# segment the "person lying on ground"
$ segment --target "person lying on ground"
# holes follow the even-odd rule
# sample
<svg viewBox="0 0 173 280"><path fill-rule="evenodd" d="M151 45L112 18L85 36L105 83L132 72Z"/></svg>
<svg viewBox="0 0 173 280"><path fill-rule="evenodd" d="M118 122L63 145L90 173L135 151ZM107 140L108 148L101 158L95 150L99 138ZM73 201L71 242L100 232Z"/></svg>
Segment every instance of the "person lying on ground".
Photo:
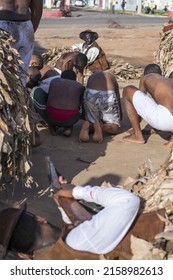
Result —
<svg viewBox="0 0 173 280"><path fill-rule="evenodd" d="M30 66L28 69L27 73L28 75L27 74L26 86L29 91L31 91L32 88L40 85L41 81L41 74L40 70L36 67L34 66Z"/></svg>
<svg viewBox="0 0 173 280"><path fill-rule="evenodd" d="M36 110L46 123L48 124L51 135L59 135L59 128L63 128L63 136L71 136L72 130L75 123L77 123L80 118L79 110L83 100L83 95L85 87L76 81L76 75L74 71L70 70L66 70L61 74L61 78L54 78L50 83L48 94L40 86L32 88L31 94L34 104Z"/></svg>
<svg viewBox="0 0 173 280"><path fill-rule="evenodd" d="M79 137L79 141L88 142L90 138L89 134L90 130L90 126L93 125L94 131L92 138L93 142L101 143L103 140L103 132L110 133L108 134L114 135L118 133L120 126L122 118L122 112L120 99L119 86L116 80L114 75L108 72L101 71L97 71L89 76L86 88L84 94L84 100L85 120L82 126Z"/></svg>
<svg viewBox="0 0 173 280"><path fill-rule="evenodd" d="M44 64L44 62L43 58L41 54L33 54L30 63L30 67L35 67L40 71L41 75L41 80L39 81L39 85L42 89L48 93L50 82L55 78L60 77L61 72L57 71L59 70L55 68L48 65ZM30 71L31 68L28 70Z"/></svg>
<svg viewBox="0 0 173 280"><path fill-rule="evenodd" d="M44 64L44 60L41 54L33 54L31 58L29 66L33 66L39 69L41 73L42 79L46 79L50 77L59 75L62 74L58 71L59 70L55 68L50 66L51 65Z"/></svg>
<svg viewBox="0 0 173 280"><path fill-rule="evenodd" d="M56 63L56 67L59 71L60 73L65 71L66 70L70 69L74 71L76 74L77 78L76 80L83 85L84 83L84 69L86 68L87 64L87 57L85 54L81 53L78 51L75 51L71 52L67 52L63 53L57 61Z"/></svg>
<svg viewBox="0 0 173 280"><path fill-rule="evenodd" d="M81 43L72 45L72 50L77 50L83 53L87 56L88 61L87 68L92 72L94 72L98 70L106 70L110 68L109 63L107 60L106 55L102 48L96 43L97 38L98 40L98 36L97 32L93 32L93 31L88 29L84 31L79 34L80 39L84 40L84 43Z"/></svg>
<svg viewBox="0 0 173 280"><path fill-rule="evenodd" d="M115 249L127 233L135 219L138 213L140 205L140 200L138 196L117 186L111 188L95 186L85 186L85 187L68 184L54 195L60 197L74 198L76 201L81 199L89 202L93 202L100 205L104 208L96 214L92 216L90 220L86 220L75 226L69 225L64 225L63 229L55 227L49 223L44 219L26 211L26 206L20 209L8 208L0 211L0 242L2 249L2 258L5 258L6 254L11 251L21 259L66 260L84 260L109 258L107 255Z"/></svg>
<svg viewBox="0 0 173 280"><path fill-rule="evenodd" d="M140 144L144 144L145 140L142 134L140 124L141 118L145 120L152 128L162 131L173 132L173 80L169 78L166 78L156 73L150 73L141 78L140 83L138 88L132 85L127 86L123 90L123 98L127 114L129 118L131 125L133 129L131 134L122 138L126 141ZM173 147L173 138L171 135L170 141L165 145L171 148ZM151 95L149 97L147 93Z"/></svg>

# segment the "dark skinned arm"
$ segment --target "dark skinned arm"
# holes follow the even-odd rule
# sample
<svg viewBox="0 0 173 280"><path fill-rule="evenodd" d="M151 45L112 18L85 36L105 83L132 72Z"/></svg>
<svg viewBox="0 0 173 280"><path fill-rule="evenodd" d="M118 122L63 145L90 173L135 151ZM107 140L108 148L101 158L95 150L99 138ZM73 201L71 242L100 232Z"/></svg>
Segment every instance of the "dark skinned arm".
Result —
<svg viewBox="0 0 173 280"><path fill-rule="evenodd" d="M30 5L31 15L31 20L33 25L34 31L35 33L38 27L42 16L43 8L43 1L41 0L32 0Z"/></svg>

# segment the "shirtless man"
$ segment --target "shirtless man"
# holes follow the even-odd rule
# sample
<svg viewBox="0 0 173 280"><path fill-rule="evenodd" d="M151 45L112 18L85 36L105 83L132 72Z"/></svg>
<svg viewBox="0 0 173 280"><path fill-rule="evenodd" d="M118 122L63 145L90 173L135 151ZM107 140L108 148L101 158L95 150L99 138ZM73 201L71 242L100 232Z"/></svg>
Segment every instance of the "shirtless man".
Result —
<svg viewBox="0 0 173 280"><path fill-rule="evenodd" d="M122 112L120 98L119 87L114 75L108 72L101 71L97 71L90 76L87 83L87 86L84 93L85 120L82 127L79 137L79 141L85 142L89 142L89 134L90 124L93 124L94 129L94 133L92 138L94 142L101 143L103 139L102 131L113 135L117 134L119 129L122 118Z"/></svg>
<svg viewBox="0 0 173 280"><path fill-rule="evenodd" d="M142 134L140 123L142 117L149 125L155 129L162 131L168 131L173 132L173 80L169 78L166 78L156 73L150 73L141 78L139 86L139 89L131 84L123 89L123 95L125 107L130 121L132 126L133 130L131 134L123 138L126 141L140 144L144 144L145 140ZM171 137L169 142L166 145L171 148L173 147L173 137ZM148 93L152 96L150 97L146 94Z"/></svg>
<svg viewBox="0 0 173 280"><path fill-rule="evenodd" d="M63 53L57 61L56 64L56 68L60 69L61 73L62 72L66 70L71 69L76 72L77 77L77 81L83 85L84 83L84 70L87 65L87 57L85 54L81 53L78 51L74 51L70 52L67 52Z"/></svg>
<svg viewBox="0 0 173 280"><path fill-rule="evenodd" d="M30 60L33 52L34 44L34 33L37 29L41 19L43 7L43 0L0 0L0 28L10 33L13 37L15 41L10 44L18 51L23 62L20 66L27 72ZM24 78L23 83L25 84Z"/></svg>
<svg viewBox="0 0 173 280"><path fill-rule="evenodd" d="M73 125L78 121L80 117L79 112L79 107L81 103L82 97L83 99L83 94L85 87L76 81L76 77L75 73L71 70L66 70L61 74L61 78L56 78L51 81L49 89L48 94L40 87L36 87L32 89L31 95L33 99L36 110L47 123L49 126L50 133L53 135L58 135L58 127L64 127L63 136L71 136Z"/></svg>

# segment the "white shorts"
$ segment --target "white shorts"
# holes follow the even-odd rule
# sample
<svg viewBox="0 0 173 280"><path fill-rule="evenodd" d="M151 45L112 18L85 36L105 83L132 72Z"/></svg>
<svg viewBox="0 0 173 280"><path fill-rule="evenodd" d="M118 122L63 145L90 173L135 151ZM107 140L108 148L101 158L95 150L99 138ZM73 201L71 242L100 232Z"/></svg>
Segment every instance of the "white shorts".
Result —
<svg viewBox="0 0 173 280"><path fill-rule="evenodd" d="M141 116L149 125L158 130L164 131L168 131L173 132L173 113L172 113L165 107L159 104L158 104L151 98L142 92L138 90L134 93L134 95L132 101L135 108L139 116Z"/></svg>

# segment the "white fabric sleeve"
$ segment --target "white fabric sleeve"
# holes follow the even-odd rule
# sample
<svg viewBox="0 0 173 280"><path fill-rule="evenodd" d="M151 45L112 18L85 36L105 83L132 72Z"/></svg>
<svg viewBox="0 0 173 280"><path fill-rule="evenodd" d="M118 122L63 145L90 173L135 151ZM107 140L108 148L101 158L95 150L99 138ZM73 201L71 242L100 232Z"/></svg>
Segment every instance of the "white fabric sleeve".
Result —
<svg viewBox="0 0 173 280"><path fill-rule="evenodd" d="M77 50L81 51L82 49L83 43L79 43L77 44L73 44L71 47L73 51L76 50Z"/></svg>
<svg viewBox="0 0 173 280"><path fill-rule="evenodd" d="M125 235L130 227L136 216L138 211L140 202L139 198L135 195L126 190L116 187L109 188L105 187L94 187L88 186L84 187L76 186L73 190L73 194L74 198L79 199L83 199L89 202L94 202L103 206L104 208L100 212L93 216L91 220L82 223L69 232L68 236L66 238L66 243L74 249L79 250L88 251L93 253L102 254L108 253L112 250L118 245Z"/></svg>
<svg viewBox="0 0 173 280"><path fill-rule="evenodd" d="M86 55L88 59L88 64L90 64L95 61L97 57L99 54L99 49L95 47L93 47L89 49Z"/></svg>

